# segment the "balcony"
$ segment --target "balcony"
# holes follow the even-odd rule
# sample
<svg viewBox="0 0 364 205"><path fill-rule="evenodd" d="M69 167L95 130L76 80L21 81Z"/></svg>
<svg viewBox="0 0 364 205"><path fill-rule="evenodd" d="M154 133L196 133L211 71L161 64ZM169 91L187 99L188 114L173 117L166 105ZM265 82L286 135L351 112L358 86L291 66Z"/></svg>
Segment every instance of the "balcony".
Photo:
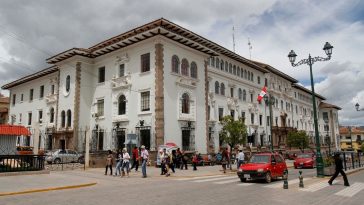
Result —
<svg viewBox="0 0 364 205"><path fill-rule="evenodd" d="M111 86L113 90L127 88L131 87L131 76L129 75L125 75L127 76L118 77L114 76L111 80Z"/></svg>
<svg viewBox="0 0 364 205"><path fill-rule="evenodd" d="M112 118L112 122L128 122L129 120L127 116L125 115L114 115Z"/></svg>
<svg viewBox="0 0 364 205"><path fill-rule="evenodd" d="M51 104L56 102L58 97L59 96L55 93L56 94L49 94L45 97L46 101L47 104Z"/></svg>

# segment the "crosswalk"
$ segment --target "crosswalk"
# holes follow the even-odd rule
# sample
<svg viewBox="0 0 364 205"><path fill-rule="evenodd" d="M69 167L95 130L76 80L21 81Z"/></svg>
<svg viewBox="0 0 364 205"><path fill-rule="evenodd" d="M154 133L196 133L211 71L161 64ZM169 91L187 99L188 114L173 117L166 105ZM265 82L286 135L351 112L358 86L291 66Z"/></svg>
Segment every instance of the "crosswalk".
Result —
<svg viewBox="0 0 364 205"><path fill-rule="evenodd" d="M239 178L235 174L234 176L228 175L214 175L210 176L191 177L172 179L178 181L184 181L190 183L207 183L217 185L235 185L239 187L245 187L258 186L263 188L272 189L283 189L283 181L281 180L273 182L269 184L260 183L252 182L248 182L242 183ZM288 184L290 188L300 192L314 193L326 189L330 186L326 180L321 180L313 178L307 178L307 177L303 179L305 186L304 188L298 188L299 179L294 179L288 180ZM355 182L349 187L340 186L335 186L336 193L333 194L338 197L352 197L361 192L362 190L364 194L364 183L360 182ZM342 181L339 180L334 180L332 184L335 185ZM340 190L337 190L338 187L340 187Z"/></svg>

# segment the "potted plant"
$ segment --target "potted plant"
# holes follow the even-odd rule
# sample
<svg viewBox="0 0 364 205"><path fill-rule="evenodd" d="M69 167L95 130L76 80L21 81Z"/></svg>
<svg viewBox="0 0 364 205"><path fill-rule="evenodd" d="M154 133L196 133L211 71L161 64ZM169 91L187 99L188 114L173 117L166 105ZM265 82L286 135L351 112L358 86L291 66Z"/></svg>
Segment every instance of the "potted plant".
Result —
<svg viewBox="0 0 364 205"><path fill-rule="evenodd" d="M335 172L335 164L334 159L330 156L328 156L323 158L324 166L324 175L326 176L330 176L334 174Z"/></svg>

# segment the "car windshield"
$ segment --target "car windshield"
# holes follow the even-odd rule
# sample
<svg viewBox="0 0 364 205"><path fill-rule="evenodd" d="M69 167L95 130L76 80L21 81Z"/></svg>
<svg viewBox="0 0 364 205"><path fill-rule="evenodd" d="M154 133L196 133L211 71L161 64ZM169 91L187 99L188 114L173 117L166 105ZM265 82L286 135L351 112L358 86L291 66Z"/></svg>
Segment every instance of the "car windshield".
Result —
<svg viewBox="0 0 364 205"><path fill-rule="evenodd" d="M267 155L253 155L251 159L250 158L250 163L269 163L269 156Z"/></svg>
<svg viewBox="0 0 364 205"><path fill-rule="evenodd" d="M301 154L296 157L298 158L310 158L313 156L310 154Z"/></svg>

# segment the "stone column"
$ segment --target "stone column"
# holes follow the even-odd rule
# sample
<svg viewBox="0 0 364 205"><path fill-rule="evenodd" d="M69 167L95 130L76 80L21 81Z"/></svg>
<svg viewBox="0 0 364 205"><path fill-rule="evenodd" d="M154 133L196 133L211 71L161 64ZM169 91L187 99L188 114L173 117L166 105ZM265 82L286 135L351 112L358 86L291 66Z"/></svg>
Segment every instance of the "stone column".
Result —
<svg viewBox="0 0 364 205"><path fill-rule="evenodd" d="M209 115L208 110L208 97L209 91L208 84L209 86L208 79L207 62L205 59L204 64L204 74L205 82L204 80L205 94L205 121L206 139L206 149L207 153L213 152L212 151L210 148L209 134L209 130L208 115Z"/></svg>
<svg viewBox="0 0 364 205"><path fill-rule="evenodd" d="M76 64L76 68L75 87L74 103L73 120L73 139L72 144L73 142L74 149L79 150L78 144L79 128L80 102L80 95L81 71L81 62L77 62Z"/></svg>
<svg viewBox="0 0 364 205"><path fill-rule="evenodd" d="M155 46L155 136L156 148L160 145L164 144L164 59L163 61L164 56L163 52L164 48L163 49L163 44L159 43L156 43Z"/></svg>

